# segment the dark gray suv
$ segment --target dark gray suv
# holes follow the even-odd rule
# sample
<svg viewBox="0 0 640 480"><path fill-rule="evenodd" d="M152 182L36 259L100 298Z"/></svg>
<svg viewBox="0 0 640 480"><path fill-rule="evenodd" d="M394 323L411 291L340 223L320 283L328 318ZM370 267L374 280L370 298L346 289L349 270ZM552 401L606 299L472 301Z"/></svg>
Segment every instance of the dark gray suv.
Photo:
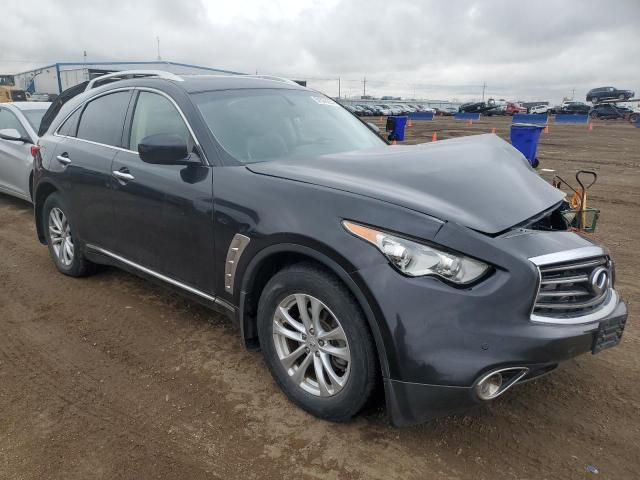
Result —
<svg viewBox="0 0 640 480"><path fill-rule="evenodd" d="M494 135L482 135L412 146L389 146L365 123L324 95L288 81L241 76L178 77L163 73L144 78L124 79L86 91L65 103L42 138L35 162L34 198L37 233L61 273L78 277L95 272L97 265L113 265L168 286L236 320L244 345L262 350L273 377L293 402L319 417L340 422L350 418L365 405L377 385L383 384L389 416L394 425L407 425L499 397L512 386L548 373L564 360L618 344L628 314L614 287L614 266L607 250L569 229L562 214L564 194L541 179L517 150Z"/></svg>

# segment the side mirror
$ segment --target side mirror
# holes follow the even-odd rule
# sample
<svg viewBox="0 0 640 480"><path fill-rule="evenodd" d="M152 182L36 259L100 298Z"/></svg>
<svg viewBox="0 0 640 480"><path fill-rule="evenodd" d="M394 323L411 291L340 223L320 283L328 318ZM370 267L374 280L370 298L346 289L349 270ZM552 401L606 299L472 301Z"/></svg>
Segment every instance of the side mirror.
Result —
<svg viewBox="0 0 640 480"><path fill-rule="evenodd" d="M366 122L368 127L376 133L380 133L380 128L376 125L370 122Z"/></svg>
<svg viewBox="0 0 640 480"><path fill-rule="evenodd" d="M190 158L190 153L187 145L184 139L177 135L169 134L170 135L160 134L148 136L142 139L138 145L138 152L142 161L152 164L169 165L190 165L197 162Z"/></svg>
<svg viewBox="0 0 640 480"><path fill-rule="evenodd" d="M7 129L0 129L0 139L11 141L21 142L26 143L33 143L31 139L23 137L18 130L11 128Z"/></svg>

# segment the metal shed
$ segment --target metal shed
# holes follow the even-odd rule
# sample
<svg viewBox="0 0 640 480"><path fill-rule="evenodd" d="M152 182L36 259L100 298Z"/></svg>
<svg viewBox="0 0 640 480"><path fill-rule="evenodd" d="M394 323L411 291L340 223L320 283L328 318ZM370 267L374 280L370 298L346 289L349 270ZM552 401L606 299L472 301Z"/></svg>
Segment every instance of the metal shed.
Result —
<svg viewBox="0 0 640 480"><path fill-rule="evenodd" d="M95 62L91 63L75 62L63 62L53 64L13 75L16 88L22 89L30 93L37 92L53 94L58 94L70 87L104 74L124 70L138 70L142 69L163 70L178 74L215 74L226 75L243 74L239 72L188 64L166 61L148 61L132 62Z"/></svg>

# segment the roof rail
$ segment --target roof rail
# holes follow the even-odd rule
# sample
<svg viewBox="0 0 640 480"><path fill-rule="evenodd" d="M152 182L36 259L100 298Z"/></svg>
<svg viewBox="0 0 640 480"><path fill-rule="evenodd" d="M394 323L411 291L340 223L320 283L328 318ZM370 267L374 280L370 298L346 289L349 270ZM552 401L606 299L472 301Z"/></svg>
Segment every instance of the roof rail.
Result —
<svg viewBox="0 0 640 480"><path fill-rule="evenodd" d="M287 78L269 75L243 75L241 76L247 77L264 79L269 80L278 81L280 82L299 86L299 84L292 80Z"/></svg>
<svg viewBox="0 0 640 480"><path fill-rule="evenodd" d="M87 91L96 87L96 83L104 80L113 79L113 81L124 79L118 77L128 77L132 78L145 77L155 77L178 81L185 81L179 76L170 72L159 70L124 70L103 75L90 80L85 89Z"/></svg>

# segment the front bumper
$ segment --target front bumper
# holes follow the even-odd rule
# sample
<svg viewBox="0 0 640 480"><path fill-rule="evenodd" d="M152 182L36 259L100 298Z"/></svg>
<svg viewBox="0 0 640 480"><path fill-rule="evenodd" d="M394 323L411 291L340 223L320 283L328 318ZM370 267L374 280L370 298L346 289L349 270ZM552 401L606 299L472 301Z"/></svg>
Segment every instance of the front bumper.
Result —
<svg viewBox="0 0 640 480"><path fill-rule="evenodd" d="M573 332L564 337L544 338L519 339L520 351L513 350L511 357L506 351L504 357L496 363L494 358L488 363L477 363L477 379L487 372L504 367L518 366L528 368L530 372L515 385L527 381L552 371L560 362L584 353L601 351L596 347L594 350L600 326L619 319L624 326L627 316L627 309L624 302L619 302L616 308L609 316L590 326L590 330L583 333ZM475 395L475 381L468 386L442 385L408 382L386 378L384 382L388 414L393 426L408 426L420 423L436 417L467 409L483 402ZM566 327L550 327L556 330L562 330ZM546 358L546 363L537 361Z"/></svg>
<svg viewBox="0 0 640 480"><path fill-rule="evenodd" d="M370 300L375 302L382 325L388 371L385 384L388 411L392 424L399 426L414 424L479 403L474 387L479 378L494 370L511 367L526 367L530 371L520 382L528 380L551 370L564 361L585 353L595 351L596 336L608 333L599 330L600 326L618 318L623 324L627 316L626 306L612 290L612 304L600 310L603 315L588 317L590 321L565 324L532 321L532 308L538 289L538 269L529 259L537 255L552 253L562 240L561 251L570 248L574 240L570 235L527 237L509 240L508 248L500 249L492 263L497 268L489 278L470 288L455 288L434 278L408 278L397 273L386 263L354 272L354 278L366 286Z"/></svg>

